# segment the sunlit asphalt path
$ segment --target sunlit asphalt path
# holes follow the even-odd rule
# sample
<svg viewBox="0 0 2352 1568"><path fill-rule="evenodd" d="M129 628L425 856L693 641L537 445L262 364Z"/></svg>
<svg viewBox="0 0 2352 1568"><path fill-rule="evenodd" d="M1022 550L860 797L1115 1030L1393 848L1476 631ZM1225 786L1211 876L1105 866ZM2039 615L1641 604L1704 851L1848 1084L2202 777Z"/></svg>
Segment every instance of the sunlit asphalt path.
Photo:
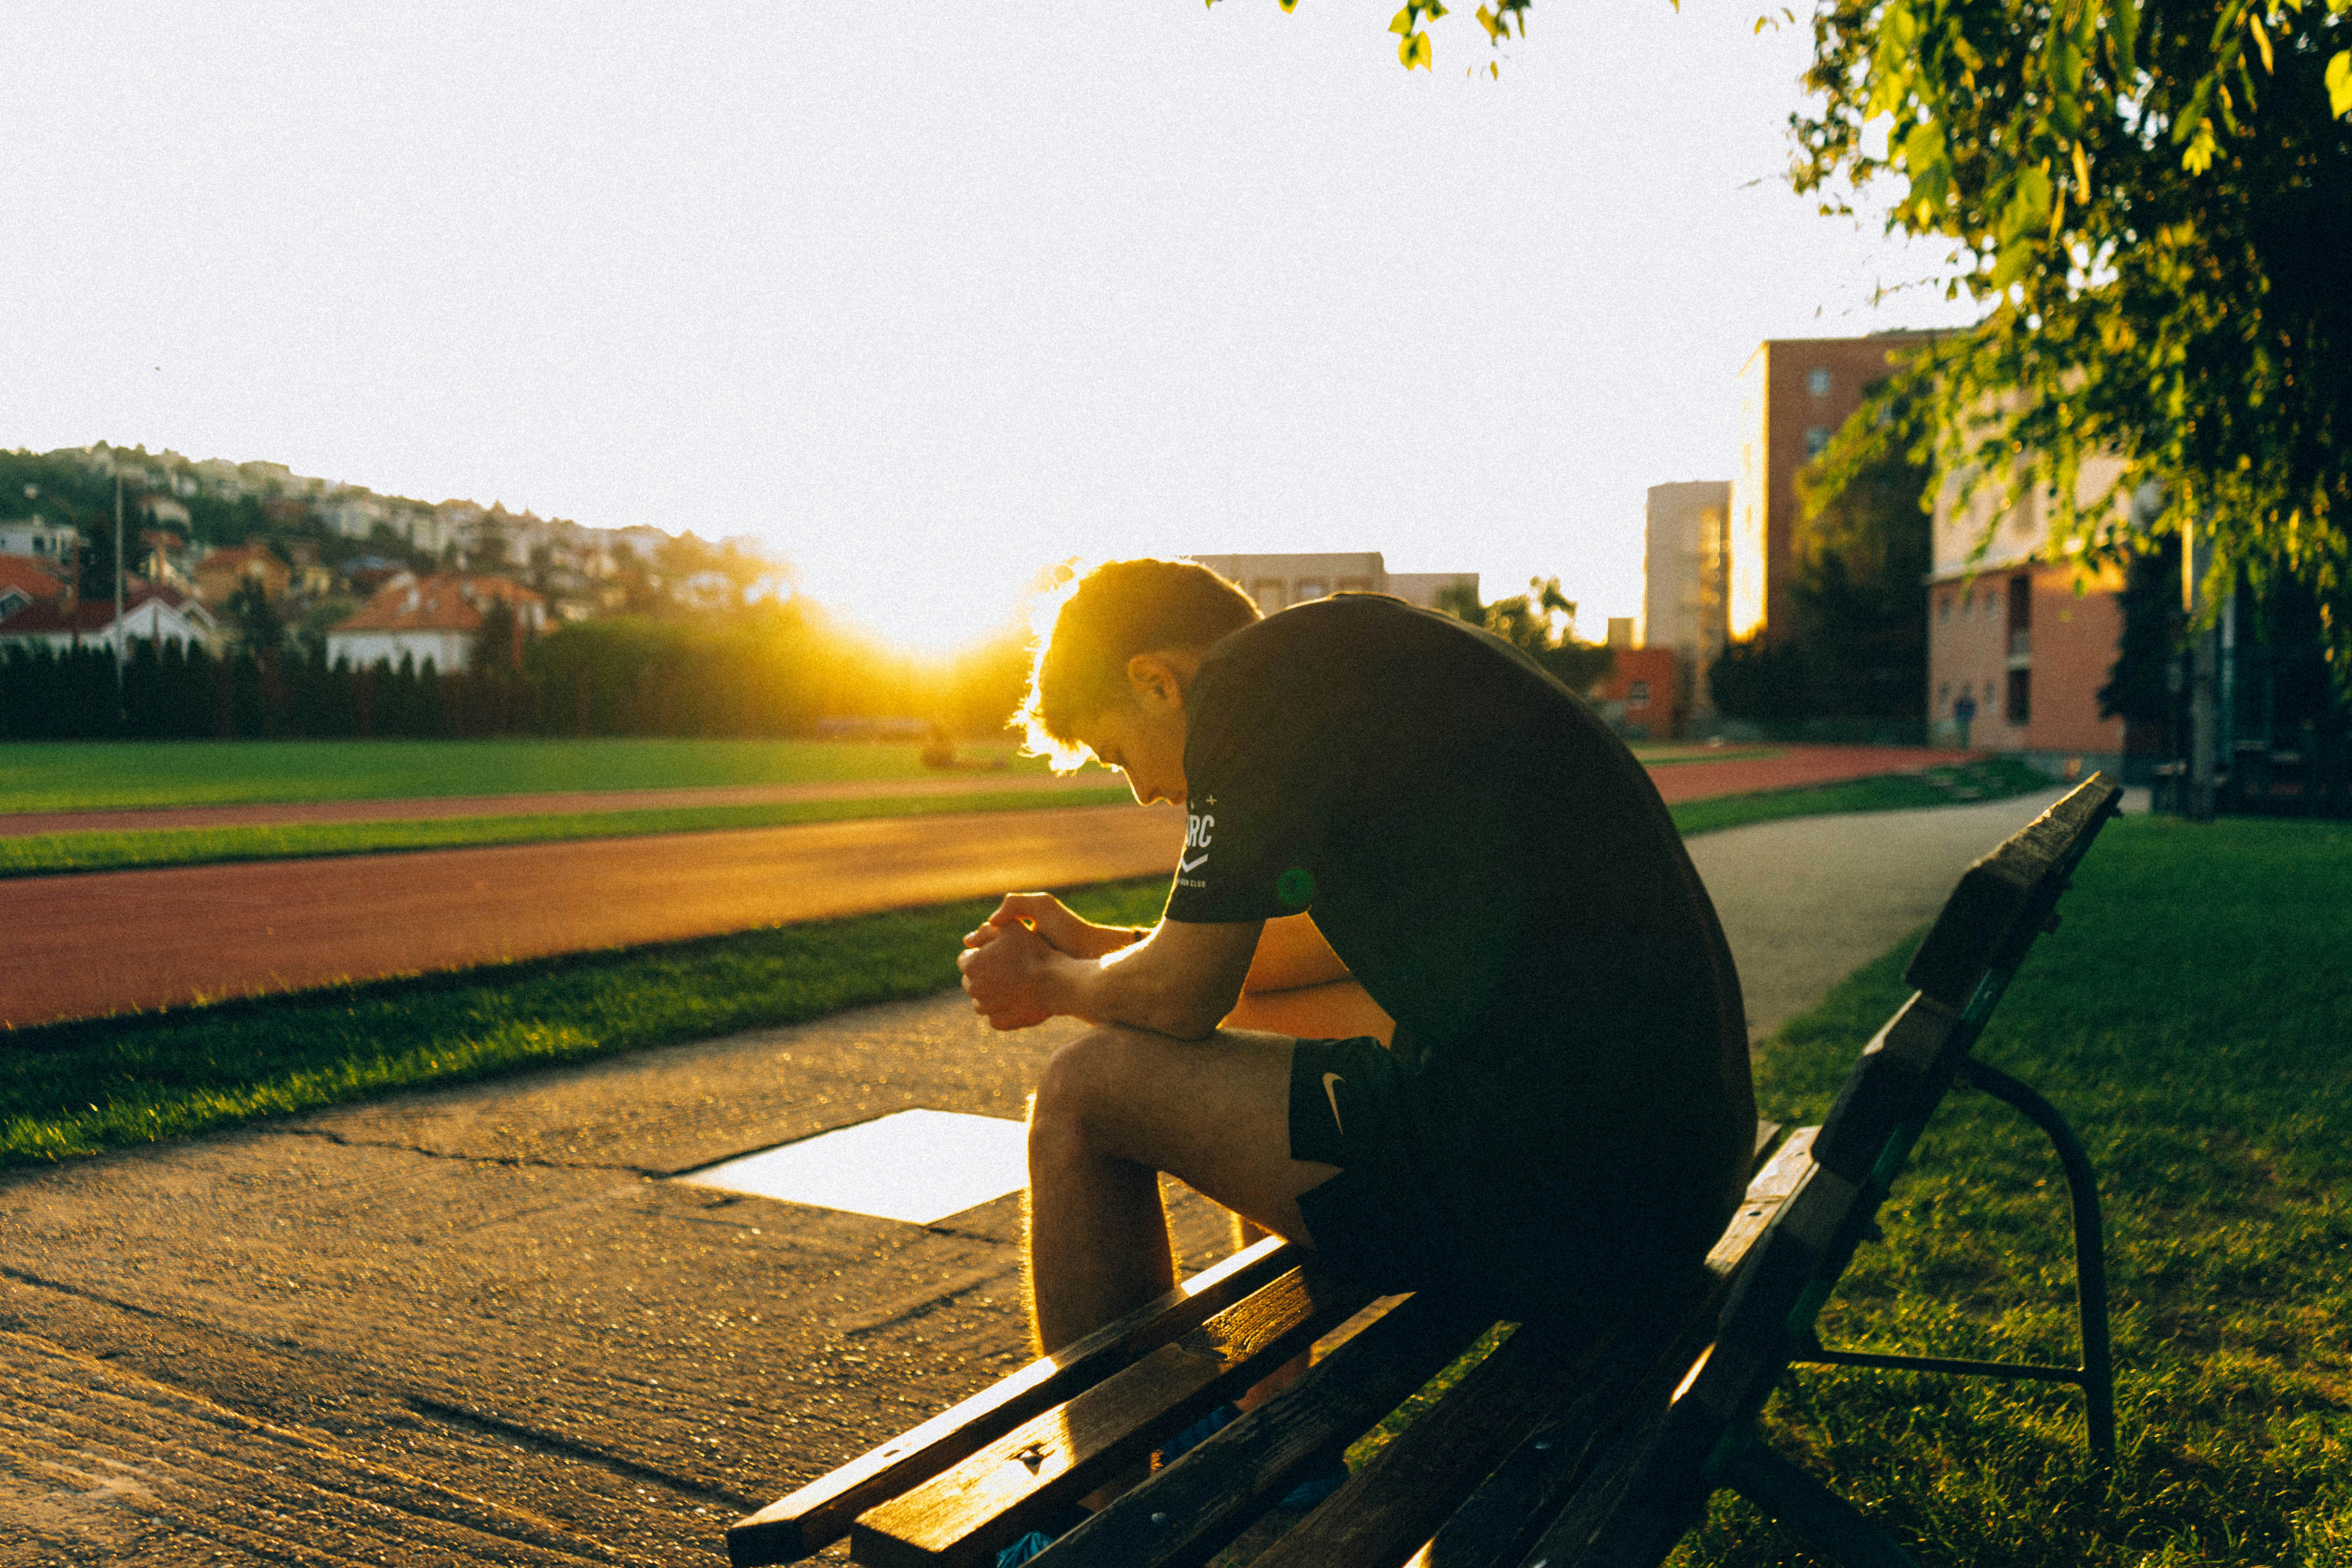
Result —
<svg viewBox="0 0 2352 1568"><path fill-rule="evenodd" d="M0 1020L15 1026L359 979L657 942L982 896L1016 888L1053 888L1168 871L1182 840L1182 816L1170 807L1110 806L848 820L770 828L318 859L224 864L12 880L0 910Z"/></svg>

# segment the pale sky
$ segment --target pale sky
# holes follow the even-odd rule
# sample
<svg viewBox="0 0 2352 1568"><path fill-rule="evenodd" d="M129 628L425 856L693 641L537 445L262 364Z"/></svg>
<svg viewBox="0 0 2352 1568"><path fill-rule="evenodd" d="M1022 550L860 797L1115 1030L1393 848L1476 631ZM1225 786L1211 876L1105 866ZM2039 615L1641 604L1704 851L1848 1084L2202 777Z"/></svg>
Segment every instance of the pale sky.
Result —
<svg viewBox="0 0 2352 1568"><path fill-rule="evenodd" d="M1491 599L1538 574L1560 576L1590 636L1638 604L1644 488L1733 471L1736 374L1758 341L1962 322L1969 312L1926 289L1870 300L1935 265L1790 192L1786 133L1810 27L1753 33L1754 0L1538 5L1495 81L1471 3L1434 26L1435 71L1402 71L1382 5L1255 0L1083 5L171 5L11 0L0 16L0 448L113 443L255 460L431 500L460 496L589 523L757 535L800 567L804 590L886 631L935 646L1000 617L1038 566L1066 555L1379 549L1395 571L1478 570Z"/></svg>

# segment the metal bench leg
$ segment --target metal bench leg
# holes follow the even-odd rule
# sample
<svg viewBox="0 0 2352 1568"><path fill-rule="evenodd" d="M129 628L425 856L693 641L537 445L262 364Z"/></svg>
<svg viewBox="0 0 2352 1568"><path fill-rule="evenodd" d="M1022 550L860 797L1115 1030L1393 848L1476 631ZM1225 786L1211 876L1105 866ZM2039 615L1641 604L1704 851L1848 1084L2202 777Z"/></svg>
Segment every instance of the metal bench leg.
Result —
<svg viewBox="0 0 2352 1568"><path fill-rule="evenodd" d="M2084 1147L2058 1110L2027 1084L1971 1057L1961 1062L1958 1075L1973 1086L2013 1106L2043 1131L2052 1142L2063 1170L2071 1198L2088 1438L2094 1456L2110 1465L2116 1455L2116 1435L2102 1224L2094 1171Z"/></svg>
<svg viewBox="0 0 2352 1568"><path fill-rule="evenodd" d="M1817 1551L1852 1568L1918 1568L1914 1559L1850 1504L1765 1444L1751 1437L1732 1458L1722 1479L1728 1485L1805 1539Z"/></svg>

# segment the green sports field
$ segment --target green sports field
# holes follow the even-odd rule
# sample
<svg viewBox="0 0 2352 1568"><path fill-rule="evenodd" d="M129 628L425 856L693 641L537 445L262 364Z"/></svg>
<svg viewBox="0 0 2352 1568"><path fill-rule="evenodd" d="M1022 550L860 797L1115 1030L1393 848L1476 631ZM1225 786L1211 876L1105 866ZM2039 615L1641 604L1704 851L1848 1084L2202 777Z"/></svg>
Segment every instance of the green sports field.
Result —
<svg viewBox="0 0 2352 1568"><path fill-rule="evenodd" d="M922 766L916 743L808 741L504 739L476 741L16 742L0 748L0 813L110 809L884 781L940 776ZM1011 740L961 748L969 761L1003 756L1013 773L1047 772L1045 759L1021 756ZM1635 748L1661 762L1718 761L1773 753L1770 749L1714 752L1665 746Z"/></svg>
<svg viewBox="0 0 2352 1568"><path fill-rule="evenodd" d="M75 742L17 742L0 749L0 813L829 783L855 783L938 776L921 766L918 744L817 741L525 740L465 741ZM1045 760L1014 756L1010 744L962 749L967 758L1005 754L1015 772L1043 773Z"/></svg>

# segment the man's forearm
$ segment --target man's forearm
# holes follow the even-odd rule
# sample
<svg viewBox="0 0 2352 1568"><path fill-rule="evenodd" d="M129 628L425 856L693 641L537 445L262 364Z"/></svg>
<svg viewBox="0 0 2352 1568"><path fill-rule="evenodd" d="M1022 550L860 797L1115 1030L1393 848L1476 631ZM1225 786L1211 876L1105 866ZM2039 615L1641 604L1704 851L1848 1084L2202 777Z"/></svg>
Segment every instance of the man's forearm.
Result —
<svg viewBox="0 0 2352 1568"><path fill-rule="evenodd" d="M1122 1025L1185 1039L1206 1037L1231 1008L1239 975L1204 974L1191 966L1171 963L1154 946L1154 932L1146 931L1135 943L1122 945L1100 960L1057 956L1047 970L1048 1002L1055 1013L1092 1023Z"/></svg>

